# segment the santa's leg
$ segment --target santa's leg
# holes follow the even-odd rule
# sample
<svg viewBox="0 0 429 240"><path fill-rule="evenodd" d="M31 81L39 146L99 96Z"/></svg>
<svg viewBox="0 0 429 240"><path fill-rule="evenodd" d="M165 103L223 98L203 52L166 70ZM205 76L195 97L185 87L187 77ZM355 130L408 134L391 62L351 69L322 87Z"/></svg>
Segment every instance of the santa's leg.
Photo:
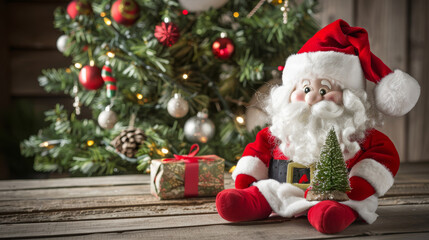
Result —
<svg viewBox="0 0 429 240"><path fill-rule="evenodd" d="M248 221L267 218L271 214L272 210L265 197L261 194L256 186L254 186L244 189L228 189L224 190L217 195L216 200L216 204L217 210L220 216L226 220L233 222Z"/></svg>
<svg viewBox="0 0 429 240"><path fill-rule="evenodd" d="M326 200L328 201L323 201L317 204L310 209L308 213L308 219L311 225L319 231L319 232L329 234L337 233L342 231L355 221L358 216L358 213L348 206L334 201Z"/></svg>

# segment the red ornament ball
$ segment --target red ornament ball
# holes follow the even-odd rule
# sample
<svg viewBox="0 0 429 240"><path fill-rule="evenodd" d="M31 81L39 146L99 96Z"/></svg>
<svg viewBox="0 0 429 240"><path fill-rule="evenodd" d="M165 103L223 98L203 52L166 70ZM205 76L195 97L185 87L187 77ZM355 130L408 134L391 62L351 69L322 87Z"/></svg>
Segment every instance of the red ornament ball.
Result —
<svg viewBox="0 0 429 240"><path fill-rule="evenodd" d="M92 8L90 4L87 0L74 0L70 2L67 7L67 12L69 16L73 19L74 19L79 15L88 15L92 13Z"/></svg>
<svg viewBox="0 0 429 240"><path fill-rule="evenodd" d="M111 10L111 14L114 20L118 23L126 26L130 26L134 24L137 20L139 18L140 10L139 6L137 2L133 0L117 0L112 6Z"/></svg>
<svg viewBox="0 0 429 240"><path fill-rule="evenodd" d="M180 36L180 33L178 28L176 24L170 22L168 23L162 22L162 23L156 26L154 35L158 40L159 42L165 46L171 47L169 46L171 46L177 42Z"/></svg>
<svg viewBox="0 0 429 240"><path fill-rule="evenodd" d="M101 75L101 71L98 67L86 65L80 71L79 76L79 80L83 87L84 86L86 89L91 90L96 90L98 89L104 85L104 83L103 79Z"/></svg>
<svg viewBox="0 0 429 240"><path fill-rule="evenodd" d="M216 39L212 45L212 51L215 56L221 59L229 59L232 55L234 52L234 45L231 39L230 39L226 37L224 38L220 38Z"/></svg>
<svg viewBox="0 0 429 240"><path fill-rule="evenodd" d="M283 71L284 70L284 66L280 65L278 67L278 71Z"/></svg>

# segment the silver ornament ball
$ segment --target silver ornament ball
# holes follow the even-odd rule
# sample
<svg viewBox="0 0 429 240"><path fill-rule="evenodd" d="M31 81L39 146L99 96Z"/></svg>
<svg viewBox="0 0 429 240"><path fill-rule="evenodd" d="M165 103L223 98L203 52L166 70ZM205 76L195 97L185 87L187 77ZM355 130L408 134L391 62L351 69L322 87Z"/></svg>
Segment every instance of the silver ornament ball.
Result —
<svg viewBox="0 0 429 240"><path fill-rule="evenodd" d="M60 36L57 40L56 45L58 50L62 53L66 50L68 38L70 38L66 35L64 35Z"/></svg>
<svg viewBox="0 0 429 240"><path fill-rule="evenodd" d="M118 118L115 112L113 112L109 107L105 107L107 108L101 112L98 117L98 122L101 127L105 129L112 129L117 122L118 120Z"/></svg>
<svg viewBox="0 0 429 240"><path fill-rule="evenodd" d="M184 128L184 131L186 139L191 142L207 143L210 139L212 139L215 133L215 126L213 122L208 118L208 114L205 112L198 112L197 116L192 117L186 121Z"/></svg>
<svg viewBox="0 0 429 240"><path fill-rule="evenodd" d="M170 99L167 106L167 110L170 115L175 118L181 118L185 116L188 112L189 110L189 106L187 101L183 98L182 98L180 94L176 93L173 98Z"/></svg>

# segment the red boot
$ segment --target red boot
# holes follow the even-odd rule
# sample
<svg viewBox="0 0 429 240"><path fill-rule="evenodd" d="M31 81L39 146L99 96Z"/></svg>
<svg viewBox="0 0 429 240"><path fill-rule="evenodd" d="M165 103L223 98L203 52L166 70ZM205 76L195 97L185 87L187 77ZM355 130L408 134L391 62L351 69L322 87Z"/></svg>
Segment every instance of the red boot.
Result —
<svg viewBox="0 0 429 240"><path fill-rule="evenodd" d="M355 221L358 216L357 212L350 208L350 207L334 201L326 200L328 201L323 201L317 204L310 209L308 213L308 219L311 225L321 233L330 234L337 233L342 231L352 223Z"/></svg>
<svg viewBox="0 0 429 240"><path fill-rule="evenodd" d="M226 220L233 222L248 221L267 218L271 214L272 210L265 197L261 194L256 186L254 186L244 189L228 189L224 190L217 195L216 200L216 204L217 210L220 216Z"/></svg>

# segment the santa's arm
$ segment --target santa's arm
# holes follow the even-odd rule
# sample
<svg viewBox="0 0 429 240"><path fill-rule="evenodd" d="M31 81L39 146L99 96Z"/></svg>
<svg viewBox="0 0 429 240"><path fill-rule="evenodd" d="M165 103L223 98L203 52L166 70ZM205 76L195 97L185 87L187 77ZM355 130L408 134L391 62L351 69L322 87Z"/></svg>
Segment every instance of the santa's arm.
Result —
<svg viewBox="0 0 429 240"><path fill-rule="evenodd" d="M393 184L395 176L399 168L399 156L394 145L388 137L376 130L369 131L369 133L365 141L362 145L362 150L355 159L352 159L351 162L353 165L350 172L350 184L352 189L348 194L351 199L356 200L363 200L375 193L379 196L384 195L390 188Z"/></svg>
<svg viewBox="0 0 429 240"><path fill-rule="evenodd" d="M241 158L238 162L236 167L233 173L232 172L232 177L235 181L235 188L246 188L252 183L258 180L264 179L268 179L268 165L271 158L271 154L274 142L273 138L270 133L269 128L265 128L257 134L255 142L251 143L247 145Z"/></svg>

